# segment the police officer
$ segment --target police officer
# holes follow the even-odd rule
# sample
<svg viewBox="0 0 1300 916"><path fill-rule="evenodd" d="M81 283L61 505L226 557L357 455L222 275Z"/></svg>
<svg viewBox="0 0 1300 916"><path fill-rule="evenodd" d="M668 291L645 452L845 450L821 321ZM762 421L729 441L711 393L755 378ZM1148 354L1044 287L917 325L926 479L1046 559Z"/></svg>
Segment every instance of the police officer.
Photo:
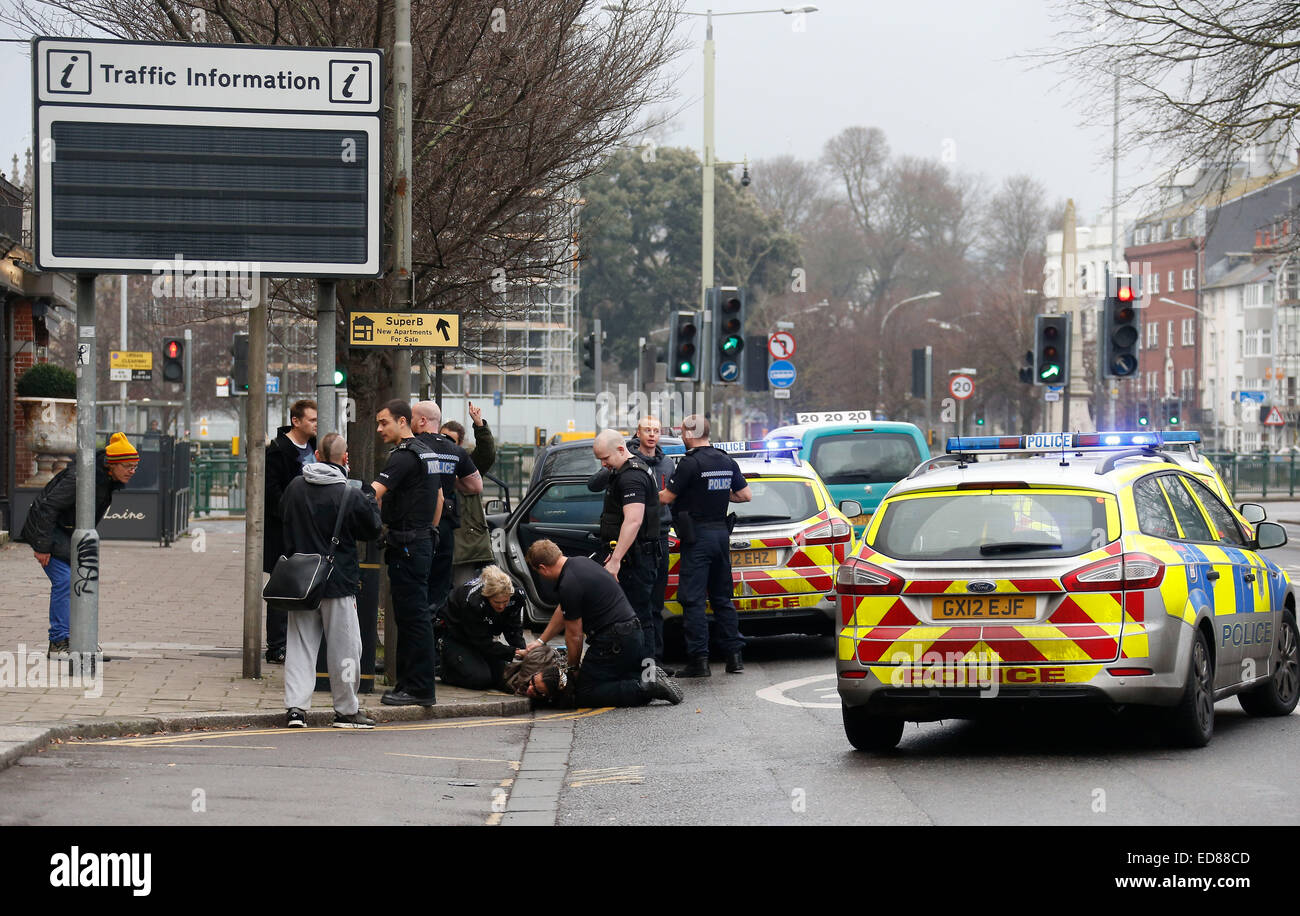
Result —
<svg viewBox="0 0 1300 916"><path fill-rule="evenodd" d="M672 524L671 511L667 505L659 504L659 548L656 560L656 576L651 594L650 607L654 633L653 652L656 661L663 667L664 654L663 631L663 615L670 554L668 538ZM659 444L662 428L657 416L647 415L638 422L636 436L627 441L627 448L636 457L644 461L654 481L655 495L664 488L675 467L673 459L665 454ZM588 481L588 488L594 492L604 491L608 484L610 471L602 466ZM655 510L657 499L651 503L651 511Z"/></svg>
<svg viewBox="0 0 1300 916"><path fill-rule="evenodd" d="M430 609L441 607L451 589L454 553L455 533L460 524L457 494L482 494L482 478L469 453L457 443L440 432L441 410L435 401L420 401L412 406L412 430L421 444L434 453L442 490L442 505L427 586Z"/></svg>
<svg viewBox="0 0 1300 916"><path fill-rule="evenodd" d="M707 598L712 607L718 640L726 658L727 673L738 673L744 669L741 651L745 643L739 633L737 613L732 602L733 586L727 516L729 502L748 502L753 494L734 459L709 444L709 422L704 416L690 415L682 423L682 438L688 450L659 496L660 502L673 506L675 525L681 543L678 596L683 608L688 667L677 672L678 677L706 677L712 675L708 664L709 634L705 610Z"/></svg>
<svg viewBox="0 0 1300 916"><path fill-rule="evenodd" d="M431 614L428 602L428 581L433 552L433 533L439 493L436 460L432 450L418 442L411 429L411 408L407 401L396 399L388 402L377 414L378 433L385 442L396 447L372 487L380 504L382 521L387 525L385 558L389 572L394 617L398 630L396 652L396 686L381 696L383 705L435 705L434 669L436 664Z"/></svg>
<svg viewBox="0 0 1300 916"><path fill-rule="evenodd" d="M604 567L617 578L641 625L645 658L654 658L655 650L652 598L658 566L660 523L655 481L645 462L630 452L618 431L607 429L598 434L593 445L593 454L609 472L600 522L600 541L607 552Z"/></svg>

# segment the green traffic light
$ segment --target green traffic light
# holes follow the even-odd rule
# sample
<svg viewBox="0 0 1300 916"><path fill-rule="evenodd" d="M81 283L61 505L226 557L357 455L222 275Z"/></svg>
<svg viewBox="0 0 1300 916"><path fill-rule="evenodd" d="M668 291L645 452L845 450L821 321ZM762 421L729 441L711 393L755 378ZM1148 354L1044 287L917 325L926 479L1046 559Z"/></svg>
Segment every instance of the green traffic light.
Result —
<svg viewBox="0 0 1300 916"><path fill-rule="evenodd" d="M743 340L738 336L733 335L725 338L722 344L722 351L726 354L731 355L739 352L743 346Z"/></svg>
<svg viewBox="0 0 1300 916"><path fill-rule="evenodd" d="M976 418L975 422L977 426L981 426L985 425L985 421L983 415Z"/></svg>
<svg viewBox="0 0 1300 916"><path fill-rule="evenodd" d="M1058 365L1049 365L1044 367L1040 374L1040 378L1045 380L1059 377L1061 373L1061 367Z"/></svg>
<svg viewBox="0 0 1300 916"><path fill-rule="evenodd" d="M693 364L688 361L684 361L679 364L679 370L678 374L682 376L688 376L693 375L694 371Z"/></svg>
<svg viewBox="0 0 1300 916"><path fill-rule="evenodd" d="M1141 426L1147 426L1149 423L1148 417L1142 416L1138 418L1138 424Z"/></svg>
<svg viewBox="0 0 1300 916"><path fill-rule="evenodd" d="M339 386L343 385L346 377L344 371L341 369L336 368L334 371L334 385Z"/></svg>

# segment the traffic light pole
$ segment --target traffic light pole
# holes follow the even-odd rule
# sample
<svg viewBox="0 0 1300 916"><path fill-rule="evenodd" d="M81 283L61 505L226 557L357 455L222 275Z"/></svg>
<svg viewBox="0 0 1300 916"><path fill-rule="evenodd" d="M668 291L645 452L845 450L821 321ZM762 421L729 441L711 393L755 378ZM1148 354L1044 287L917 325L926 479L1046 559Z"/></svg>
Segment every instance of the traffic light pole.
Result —
<svg viewBox="0 0 1300 916"><path fill-rule="evenodd" d="M336 366L336 334L337 310L336 281L329 279L317 280L317 364L316 381L318 424L318 444L329 432L343 432L338 421L337 408L338 399L334 381L334 373ZM286 398L288 392L281 392Z"/></svg>
<svg viewBox="0 0 1300 916"><path fill-rule="evenodd" d="M86 672L76 668L77 661L93 660L98 649L98 594L100 578L100 541L96 528L96 485L97 481L95 424L96 404L95 274L78 274L76 280L77 349L76 366L77 417L76 450L75 524L70 551L71 582L69 646L75 673Z"/></svg>
<svg viewBox="0 0 1300 916"><path fill-rule="evenodd" d="M593 384L595 399L595 413L594 428L597 433L601 431L603 427L601 422L600 397L603 391L602 350L602 323L600 319L593 319ZM498 435L501 435L498 426Z"/></svg>
<svg viewBox="0 0 1300 916"><path fill-rule="evenodd" d="M705 295L705 305L702 315L700 359L699 392L699 410L706 418L711 413L712 397L714 332L712 310L710 299L712 294Z"/></svg>
<svg viewBox="0 0 1300 916"><path fill-rule="evenodd" d="M192 436L192 357L193 335L191 329L187 328L184 331L185 348L184 353L184 433L183 438L188 441Z"/></svg>

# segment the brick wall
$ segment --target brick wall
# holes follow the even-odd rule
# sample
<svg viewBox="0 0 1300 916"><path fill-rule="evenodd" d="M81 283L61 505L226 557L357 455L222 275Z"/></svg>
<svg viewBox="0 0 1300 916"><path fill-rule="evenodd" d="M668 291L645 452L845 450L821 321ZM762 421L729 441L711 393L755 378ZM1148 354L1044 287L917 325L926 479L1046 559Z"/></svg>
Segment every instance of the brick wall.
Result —
<svg viewBox="0 0 1300 916"><path fill-rule="evenodd" d="M31 303L22 299L14 307L14 339L11 345L16 352L14 368L16 381L35 361L35 339ZM16 402L12 428L15 439L15 470L14 477L16 485L20 485L34 473L34 457L27 446L27 437L24 408Z"/></svg>

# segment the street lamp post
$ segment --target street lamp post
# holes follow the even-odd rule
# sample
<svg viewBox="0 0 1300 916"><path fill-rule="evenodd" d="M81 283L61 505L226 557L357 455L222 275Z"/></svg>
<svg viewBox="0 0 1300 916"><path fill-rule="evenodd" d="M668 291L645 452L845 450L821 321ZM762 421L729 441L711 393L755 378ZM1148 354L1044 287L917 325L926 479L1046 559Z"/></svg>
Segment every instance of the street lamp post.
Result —
<svg viewBox="0 0 1300 916"><path fill-rule="evenodd" d="M885 313L880 326L878 341L878 375L877 406L883 415L884 410L883 391L884 376L883 367L884 334L886 325L891 315L901 306L910 302L927 299L931 299L941 295L939 291L929 291L929 292L906 298L894 304Z"/></svg>

